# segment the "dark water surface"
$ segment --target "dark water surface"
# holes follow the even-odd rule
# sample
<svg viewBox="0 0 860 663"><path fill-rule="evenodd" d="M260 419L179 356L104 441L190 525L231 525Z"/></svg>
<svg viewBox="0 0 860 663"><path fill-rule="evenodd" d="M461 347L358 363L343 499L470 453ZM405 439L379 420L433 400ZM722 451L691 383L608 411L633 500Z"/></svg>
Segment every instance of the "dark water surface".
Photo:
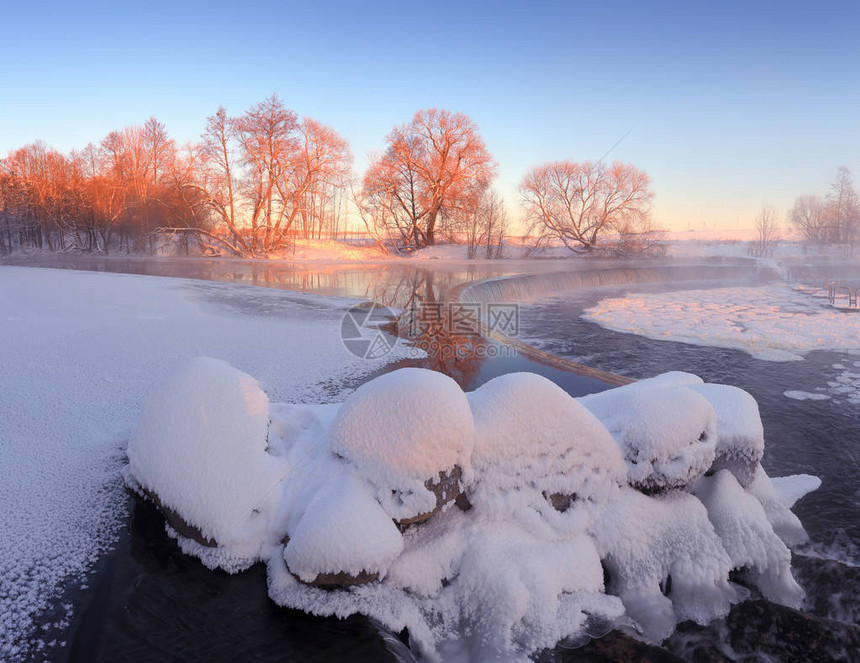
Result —
<svg viewBox="0 0 860 663"><path fill-rule="evenodd" d="M265 568L259 564L237 575L206 569L197 559L184 555L164 531L164 520L156 507L138 498L129 498L129 524L123 532L114 554L103 563L92 601L80 621L67 660L89 662L140 661L306 661L311 662L396 660L371 621L359 616L344 619L312 617L301 612L278 607L267 597Z"/></svg>

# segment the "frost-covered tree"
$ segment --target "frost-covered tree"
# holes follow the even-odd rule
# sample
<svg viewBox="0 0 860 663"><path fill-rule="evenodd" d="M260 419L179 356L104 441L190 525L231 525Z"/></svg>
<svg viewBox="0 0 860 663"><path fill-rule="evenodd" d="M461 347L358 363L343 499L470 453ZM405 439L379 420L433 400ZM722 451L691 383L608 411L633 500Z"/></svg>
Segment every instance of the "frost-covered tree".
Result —
<svg viewBox="0 0 860 663"><path fill-rule="evenodd" d="M648 175L634 166L617 161L609 165L603 163L560 161L540 165L528 172L521 182L520 189L526 217L544 233L562 241L567 248L576 252L593 250L602 236L609 232L630 233L647 227L653 195Z"/></svg>
<svg viewBox="0 0 860 663"><path fill-rule="evenodd" d="M804 195L797 198L788 215L790 221L803 235L806 240L818 244L832 243L852 246L860 237L860 201L854 188L852 175L848 167L842 166L837 171L837 175L825 199L812 195Z"/></svg>
<svg viewBox="0 0 860 663"><path fill-rule="evenodd" d="M486 259L494 259L502 257L503 246L507 231L507 214L503 200L495 190L487 189L474 199L468 207L463 210L455 222L455 228L461 236L465 237L468 258L473 259L478 257L481 252Z"/></svg>
<svg viewBox="0 0 860 663"><path fill-rule="evenodd" d="M801 195L797 199L787 215L790 221L801 233L805 240L817 244L824 244L828 238L828 217L825 203L820 197L813 195Z"/></svg>
<svg viewBox="0 0 860 663"><path fill-rule="evenodd" d="M778 241L780 233L778 216L774 208L770 205L764 204L754 220L754 226L756 233L755 250L759 256L767 255L771 252Z"/></svg>
<svg viewBox="0 0 860 663"><path fill-rule="evenodd" d="M242 116L230 118L222 108L209 119L200 144L201 166L197 185L221 232L215 236L233 252L246 256L263 255L286 245L296 232L295 225L301 219L301 234L310 235L310 229L326 214L324 202L335 194L335 189L346 184L351 168L351 156L347 142L332 129L310 118L299 119L295 112L286 108L277 96L254 105Z"/></svg>
<svg viewBox="0 0 860 663"><path fill-rule="evenodd" d="M435 109L418 111L411 121L396 128L389 134L385 151L373 160L364 178L362 196L364 210L394 229L402 245L418 248L435 244L438 226L443 216L454 217L488 186L496 173L496 166L473 121L465 114Z"/></svg>

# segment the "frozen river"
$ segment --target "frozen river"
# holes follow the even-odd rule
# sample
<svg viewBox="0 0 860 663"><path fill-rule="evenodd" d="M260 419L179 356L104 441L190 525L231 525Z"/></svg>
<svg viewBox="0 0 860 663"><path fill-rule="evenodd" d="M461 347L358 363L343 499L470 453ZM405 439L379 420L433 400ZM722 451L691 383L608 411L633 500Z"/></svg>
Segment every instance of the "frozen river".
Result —
<svg viewBox="0 0 860 663"><path fill-rule="evenodd" d="M735 384L754 394L760 405L767 439L765 466L773 476L803 472L820 475L825 485L799 504L796 511L812 534L815 553L856 562L860 517L856 441L851 435L860 422L858 407L839 399L798 401L785 397L785 391L809 391L834 379L860 358L831 352L813 352L803 362L775 363L753 359L741 351L659 341L606 329L579 317L583 310L604 298L635 290L660 292L679 287L659 280L672 275L688 278L709 268L671 266L662 272L652 267L619 269L617 264L590 262L572 269L565 263L565 274L581 272L581 291L544 299L532 291L530 304L519 304L519 337L551 353L608 371L639 378L670 370L688 370L709 381ZM149 660L164 647L175 653L241 651L247 660L270 660L290 654L299 660L379 660L385 654L384 636L365 620L323 620L279 609L267 599L262 571L234 576L212 573L181 553L164 534L159 513L137 501L129 506L129 527L123 531L115 553L99 562L97 580L88 592L70 592L67 600L89 607L77 617L74 636L57 660ZM379 302L387 306L402 307L414 299L441 301L461 284L530 273L549 274L560 270L558 261L479 263L394 262L371 265L345 264L309 264L193 259L90 258L77 257L28 259L21 264L82 270L166 276L258 286ZM501 373L527 369L547 375L574 396L606 388L604 384L514 355L464 361L454 368L463 387L472 388ZM241 316L279 316L277 298L254 295L254 289L242 288L233 292L200 284L189 288L210 307ZM417 362L422 360L403 360L380 370ZM600 268L604 276L592 281L589 274ZM630 285L638 279L660 283ZM612 284L628 283L622 291Z"/></svg>

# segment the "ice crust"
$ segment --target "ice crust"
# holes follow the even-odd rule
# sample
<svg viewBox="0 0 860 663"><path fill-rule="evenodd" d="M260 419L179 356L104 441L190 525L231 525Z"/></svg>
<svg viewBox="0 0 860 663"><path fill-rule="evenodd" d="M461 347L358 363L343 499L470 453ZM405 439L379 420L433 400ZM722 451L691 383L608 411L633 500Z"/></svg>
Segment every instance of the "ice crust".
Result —
<svg viewBox="0 0 860 663"><path fill-rule="evenodd" d="M752 287L747 286L628 295L622 298L607 298L583 312L583 318L613 330L637 334L658 340L665 340L705 346L738 349L764 361L801 361L810 350L827 350L854 352L860 350L860 319L830 306L825 293L820 297L814 297L781 283Z"/></svg>
<svg viewBox="0 0 860 663"><path fill-rule="evenodd" d="M763 434L755 400L740 389L704 383L693 374L671 373L576 400L544 377L523 373L500 376L467 395L448 377L422 369L400 369L364 384L341 405L270 404L253 379L215 360L197 360L148 402L129 448L129 483L145 488L215 540L209 547L172 531L185 552L199 556L208 566L235 572L258 560L267 564L270 597L279 604L319 615L367 614L396 632L408 627L411 645L429 660L528 660L528 655L567 639L582 637L591 621L635 620L644 637L658 642L671 634L679 620L705 623L724 614L750 591L728 580L732 569L770 600L797 607L803 596L791 573L789 548L807 535L789 507L821 482L809 475L771 480L762 468ZM462 469L462 495L423 523L397 526L404 515L429 511L436 499L425 483L456 466Z"/></svg>

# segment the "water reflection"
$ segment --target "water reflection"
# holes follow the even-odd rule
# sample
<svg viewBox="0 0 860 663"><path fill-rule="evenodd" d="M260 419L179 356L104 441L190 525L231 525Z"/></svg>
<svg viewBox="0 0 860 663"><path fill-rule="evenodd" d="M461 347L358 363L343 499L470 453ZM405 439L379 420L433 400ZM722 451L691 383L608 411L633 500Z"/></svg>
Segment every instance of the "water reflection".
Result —
<svg viewBox="0 0 860 663"><path fill-rule="evenodd" d="M436 296L457 284L521 272L513 263L453 263L427 264L396 261L373 263L320 263L226 259L81 256L52 256L15 256L2 259L2 264L12 265L159 276L217 281L374 301L390 307L403 308L421 290L433 292Z"/></svg>

